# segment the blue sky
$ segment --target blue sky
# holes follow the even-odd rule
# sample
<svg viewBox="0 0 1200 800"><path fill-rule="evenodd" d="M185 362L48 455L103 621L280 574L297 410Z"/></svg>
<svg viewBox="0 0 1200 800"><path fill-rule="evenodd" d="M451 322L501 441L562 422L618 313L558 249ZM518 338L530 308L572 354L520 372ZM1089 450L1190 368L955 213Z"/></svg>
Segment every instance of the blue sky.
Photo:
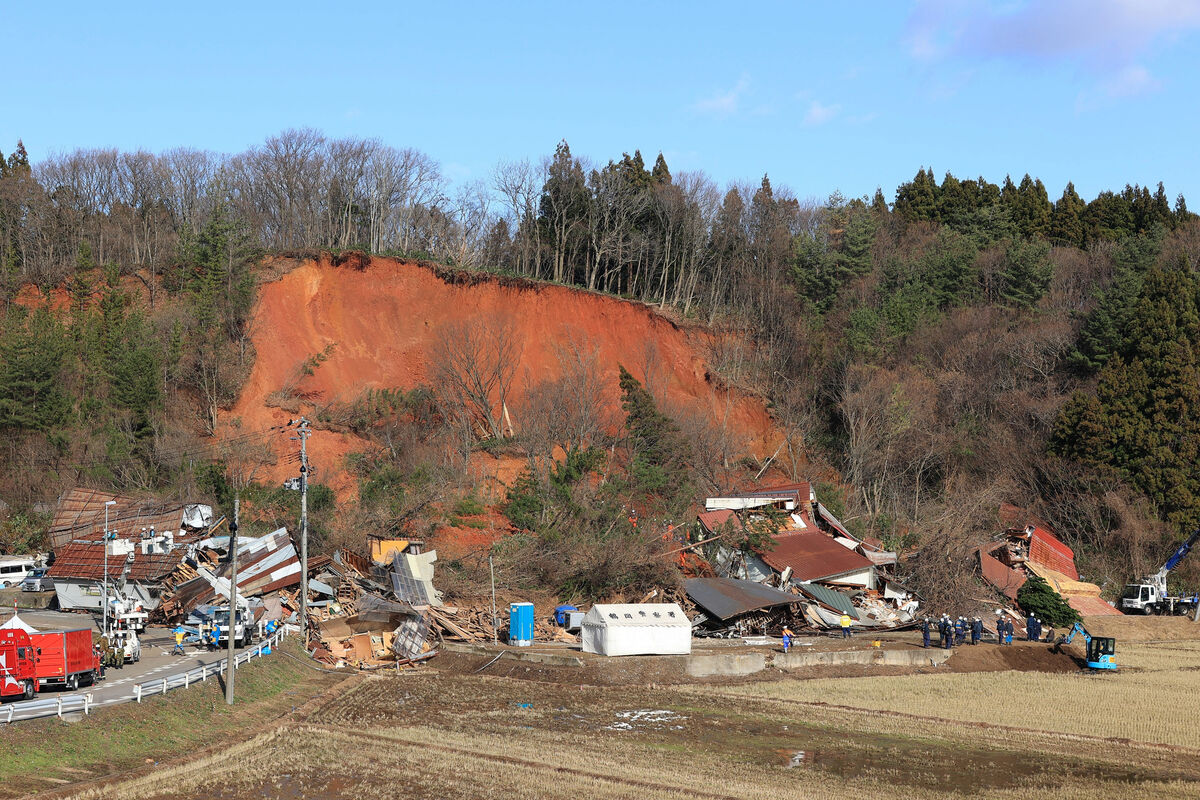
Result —
<svg viewBox="0 0 1200 800"><path fill-rule="evenodd" d="M1200 208L1200 67L1200 0L1062 0L1042 3L928 0L905 3L764 3L738 10L732 3L381 3L375 8L327 3L85 4L7 3L0 16L7 34L0 50L0 149L7 153L21 137L33 158L78 147L108 146L159 151L182 145L236 153L290 127L314 126L330 136L374 137L427 152L456 180L486 179L497 161L544 157L564 138L575 153L602 162L639 147L649 163L661 149L673 170L702 169L719 182L759 180L764 172L803 198L872 193L878 184L888 197L923 164L961 176L1039 175L1056 199L1068 179L1089 199L1102 189L1163 180L1171 197L1182 191Z"/></svg>

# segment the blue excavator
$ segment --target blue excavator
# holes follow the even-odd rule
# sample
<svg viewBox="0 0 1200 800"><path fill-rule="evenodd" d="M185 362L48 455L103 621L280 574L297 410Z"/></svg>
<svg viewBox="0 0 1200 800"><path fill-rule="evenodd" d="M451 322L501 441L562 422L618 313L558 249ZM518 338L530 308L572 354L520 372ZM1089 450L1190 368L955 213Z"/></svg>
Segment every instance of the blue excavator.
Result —
<svg viewBox="0 0 1200 800"><path fill-rule="evenodd" d="M1111 637L1094 637L1086 630L1080 622L1075 622L1067 633L1059 637L1054 646L1054 651L1059 651L1063 645L1070 644L1077 634L1081 636L1085 645L1085 661L1088 668L1094 670L1117 670L1117 664L1115 658L1115 639Z"/></svg>

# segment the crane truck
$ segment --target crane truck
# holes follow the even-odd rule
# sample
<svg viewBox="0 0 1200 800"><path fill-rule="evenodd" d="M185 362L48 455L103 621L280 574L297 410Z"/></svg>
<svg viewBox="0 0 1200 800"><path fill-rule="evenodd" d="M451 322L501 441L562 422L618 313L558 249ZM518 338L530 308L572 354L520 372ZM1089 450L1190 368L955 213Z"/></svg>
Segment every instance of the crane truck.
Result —
<svg viewBox="0 0 1200 800"><path fill-rule="evenodd" d="M1085 644L1085 662L1088 668L1095 670L1116 670L1117 666L1115 658L1115 639L1111 637L1093 637L1079 622L1075 622L1069 631L1058 639L1054 646L1054 650L1059 650L1064 644L1070 644L1076 635L1082 636Z"/></svg>
<svg viewBox="0 0 1200 800"><path fill-rule="evenodd" d="M1124 613L1161 614L1185 614L1195 612L1200 606L1200 596L1194 595L1170 596L1167 587L1167 578L1169 574L1190 551L1192 547L1200 538L1200 528L1185 540L1157 572L1144 578L1139 582L1126 585L1119 606Z"/></svg>

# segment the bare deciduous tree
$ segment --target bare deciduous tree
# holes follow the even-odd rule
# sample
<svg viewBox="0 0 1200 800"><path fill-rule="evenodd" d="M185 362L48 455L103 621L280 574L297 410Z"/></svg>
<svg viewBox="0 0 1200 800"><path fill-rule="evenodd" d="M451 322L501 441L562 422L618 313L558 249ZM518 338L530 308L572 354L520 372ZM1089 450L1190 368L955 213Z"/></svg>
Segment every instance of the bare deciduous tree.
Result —
<svg viewBox="0 0 1200 800"><path fill-rule="evenodd" d="M436 393L450 418L456 419L463 429L480 438L502 439L514 433L510 420L509 403L513 380L517 373L523 349L523 340L509 318L501 316L476 317L468 322L449 323L441 328L433 348L432 376Z"/></svg>

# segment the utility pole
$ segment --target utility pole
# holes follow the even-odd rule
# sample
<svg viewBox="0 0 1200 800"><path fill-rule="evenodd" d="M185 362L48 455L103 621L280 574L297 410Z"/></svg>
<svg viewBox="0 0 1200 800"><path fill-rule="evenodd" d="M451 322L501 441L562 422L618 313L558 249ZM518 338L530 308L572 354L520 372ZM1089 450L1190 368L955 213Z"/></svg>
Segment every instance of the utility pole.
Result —
<svg viewBox="0 0 1200 800"><path fill-rule="evenodd" d="M110 507L116 504L115 500L105 501L104 507L105 511L105 520L103 540L104 553L103 574L103 588L102 599L103 609L102 636L109 636L107 623L108 621L108 551L110 538L109 525L109 511Z"/></svg>
<svg viewBox="0 0 1200 800"><path fill-rule="evenodd" d="M300 566L301 572L300 599L300 616L301 636L307 650L308 592L308 533L307 510L307 487L309 467L307 458L306 441L311 432L308 420L302 416L298 422L297 434L300 441L301 451L300 481L301 501L301 516L300 520L301 534Z"/></svg>
<svg viewBox="0 0 1200 800"><path fill-rule="evenodd" d="M234 497L234 517L229 527L230 535L229 553L231 566L230 575L230 590L229 599L230 603L227 645L227 666L225 688L225 697L227 705L232 705L234 701L234 683L236 654L235 649L236 620L237 616L237 536L239 527L240 491Z"/></svg>
<svg viewBox="0 0 1200 800"><path fill-rule="evenodd" d="M489 554L488 559L491 583L492 607L493 639L493 643L496 644L498 640L497 638L498 622L496 602L493 556Z"/></svg>

